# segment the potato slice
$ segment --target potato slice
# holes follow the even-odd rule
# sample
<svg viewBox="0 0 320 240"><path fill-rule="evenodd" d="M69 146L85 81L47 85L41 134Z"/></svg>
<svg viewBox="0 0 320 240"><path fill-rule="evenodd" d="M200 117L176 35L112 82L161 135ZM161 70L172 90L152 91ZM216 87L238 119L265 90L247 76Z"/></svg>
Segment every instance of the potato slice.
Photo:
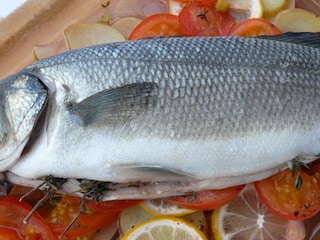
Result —
<svg viewBox="0 0 320 240"><path fill-rule="evenodd" d="M34 46L34 53L37 60L39 60L58 54L67 51L68 49L67 45L64 38L62 38L57 41L54 41L50 43L42 45L38 45Z"/></svg>
<svg viewBox="0 0 320 240"><path fill-rule="evenodd" d="M283 32L320 32L320 17L318 17L314 14L308 11L300 9L292 9L290 10L286 10L279 13L276 17L274 21L274 24Z"/></svg>
<svg viewBox="0 0 320 240"><path fill-rule="evenodd" d="M118 20L114 23L113 22L112 27L114 27L116 29L127 39L128 37L136 26L142 21L141 19L133 17L125 17Z"/></svg>
<svg viewBox="0 0 320 240"><path fill-rule="evenodd" d="M89 24L77 24L71 25L65 29L65 34L70 50L83 47L88 46L106 43L115 42L125 41L124 36L117 30L111 26L99 23L93 23Z"/></svg>
<svg viewBox="0 0 320 240"><path fill-rule="evenodd" d="M263 16L265 18L271 18L275 17L278 13L284 10L290 9L294 8L295 4L295 0L262 0L263 8L264 9Z"/></svg>

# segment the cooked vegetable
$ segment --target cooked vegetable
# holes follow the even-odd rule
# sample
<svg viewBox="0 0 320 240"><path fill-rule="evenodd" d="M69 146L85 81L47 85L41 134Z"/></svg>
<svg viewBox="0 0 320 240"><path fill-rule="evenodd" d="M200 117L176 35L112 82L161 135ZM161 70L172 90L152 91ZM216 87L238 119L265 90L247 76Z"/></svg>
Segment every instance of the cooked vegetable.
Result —
<svg viewBox="0 0 320 240"><path fill-rule="evenodd" d="M116 29L127 39L136 26L140 24L142 20L138 18L132 17L126 17L122 18L113 23L112 26L113 27Z"/></svg>
<svg viewBox="0 0 320 240"><path fill-rule="evenodd" d="M38 45L34 47L34 51L35 57L39 60L46 58L59 53L64 52L68 50L67 43L66 43L64 38L61 38L59 41L50 43L43 45Z"/></svg>
<svg viewBox="0 0 320 240"><path fill-rule="evenodd" d="M281 34L281 32L275 25L268 21L264 19L259 18L256 18L252 19L248 19L235 25L231 30L229 35L233 36L237 36L252 37L264 35L274 35Z"/></svg>
<svg viewBox="0 0 320 240"><path fill-rule="evenodd" d="M236 22L240 22L245 20L249 18L258 18L262 17L263 13L263 7L261 1L262 0L223 0L226 1L229 5L229 13L235 18Z"/></svg>
<svg viewBox="0 0 320 240"><path fill-rule="evenodd" d="M289 220L301 220L310 218L316 214L320 209L320 190L317 182L315 178L307 174L304 171L296 172L293 177L291 169L287 169L266 179L256 182L255 185L257 191L261 199L268 208L277 215ZM300 174L303 182L300 189L296 188L295 180L298 174Z"/></svg>
<svg viewBox="0 0 320 240"><path fill-rule="evenodd" d="M227 13L217 11L214 7L211 7L197 3L190 3L184 7L181 11L179 15L179 22L182 28L182 30L185 36L215 36L228 35L232 27L235 23L235 20Z"/></svg>
<svg viewBox="0 0 320 240"><path fill-rule="evenodd" d="M308 11L301 9L290 9L292 10L287 10L283 11L277 15L274 21L274 24L283 32L320 32L320 17L318 17L314 14Z"/></svg>
<svg viewBox="0 0 320 240"><path fill-rule="evenodd" d="M280 12L283 10L290 9L294 8L295 4L295 0L262 0L263 10L263 17L266 18L270 18L274 17Z"/></svg>
<svg viewBox="0 0 320 240"><path fill-rule="evenodd" d="M174 15L168 14L155 14L143 20L133 31L128 38L130 40L149 37L160 36L182 36L183 34L181 27L178 22L178 17Z"/></svg>
<svg viewBox="0 0 320 240"><path fill-rule="evenodd" d="M80 209L80 203L81 199L77 197L69 196L64 196L59 202L55 208L45 218L51 228L53 232L56 236L61 236L65 232L65 236L68 238L73 238L87 234L106 226L111 223L117 219L119 215L118 211L109 212L108 214L95 211L86 206ZM81 213L74 223L68 231L66 231L69 225L78 213Z"/></svg>
<svg viewBox="0 0 320 240"><path fill-rule="evenodd" d="M68 27L65 31L65 35L70 49L74 49L83 47L105 43L125 41L124 37L119 31L112 27L104 24L98 23L94 23L92 24L75 24Z"/></svg>
<svg viewBox="0 0 320 240"><path fill-rule="evenodd" d="M199 210L208 210L216 208L221 206L229 202L236 197L241 191L244 187L246 185L242 185L240 186L230 187L230 188L218 190L206 190L198 192L193 194L189 194L184 196L180 196L169 198L167 200L172 203L182 206L186 208L194 209Z"/></svg>
<svg viewBox="0 0 320 240"><path fill-rule="evenodd" d="M0 227L1 239L29 239L33 240L41 239L52 240L56 239L50 229L50 228L43 218L37 213L34 213L32 217L29 220L27 224L23 224L25 218L32 208L26 202L20 201L16 198L12 196L7 196L7 197L0 199Z"/></svg>

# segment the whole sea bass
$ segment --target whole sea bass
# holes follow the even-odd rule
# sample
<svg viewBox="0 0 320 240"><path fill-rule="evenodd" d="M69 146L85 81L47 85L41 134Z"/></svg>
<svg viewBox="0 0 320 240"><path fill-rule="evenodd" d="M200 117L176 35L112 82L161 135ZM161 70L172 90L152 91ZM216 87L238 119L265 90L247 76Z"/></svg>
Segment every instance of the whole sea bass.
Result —
<svg viewBox="0 0 320 240"><path fill-rule="evenodd" d="M289 34L272 37L258 38L224 37L200 38L155 38L89 47L68 52L35 63L0 82L0 171L4 172L9 180L18 184L35 186L47 176L66 179L62 186L65 191L72 191L79 188L78 184L87 181L105 182L104 199L165 197L203 189L218 189L262 179L290 165L292 160L308 162L314 160L320 152L320 34L301 34Z"/></svg>

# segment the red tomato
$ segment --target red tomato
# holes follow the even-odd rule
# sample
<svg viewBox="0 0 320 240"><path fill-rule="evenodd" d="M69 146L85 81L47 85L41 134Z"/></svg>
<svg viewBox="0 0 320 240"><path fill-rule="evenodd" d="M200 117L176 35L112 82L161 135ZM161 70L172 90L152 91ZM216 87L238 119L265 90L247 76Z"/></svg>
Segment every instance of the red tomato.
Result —
<svg viewBox="0 0 320 240"><path fill-rule="evenodd" d="M56 239L53 234L48 225L42 217L36 212L32 216L29 220L27 224L23 224L23 220L32 209L33 208L23 201L21 202L16 198L12 196L7 196L4 198L0 199L0 227L1 237L3 237L3 234L7 234L8 238L5 239L23 239L38 240L42 239L51 240Z"/></svg>
<svg viewBox="0 0 320 240"><path fill-rule="evenodd" d="M107 213L114 212L120 212L125 209L133 206L138 204L142 200L114 200L112 201L107 201L99 202L91 201L87 203L87 206L93 210L99 212Z"/></svg>
<svg viewBox="0 0 320 240"><path fill-rule="evenodd" d="M18 230L16 230L9 228L1 226L0 225L0 229L1 237L2 239L11 240L22 240L24 239L21 235Z"/></svg>
<svg viewBox="0 0 320 240"><path fill-rule="evenodd" d="M266 35L276 35L281 34L281 32L275 25L268 21L264 19L260 18L251 18L253 19L248 19L235 25L234 25L229 34L231 36L237 36L252 37Z"/></svg>
<svg viewBox="0 0 320 240"><path fill-rule="evenodd" d="M194 194L190 194L183 196L172 197L167 199L170 202L186 208L198 210L210 210L221 206L224 205L229 202L237 196L245 186L246 185L239 185L241 186L237 186L219 190L206 190L200 191Z"/></svg>
<svg viewBox="0 0 320 240"><path fill-rule="evenodd" d="M194 2L185 6L181 11L179 15L179 21L185 36L217 36L228 35L232 27L235 23L235 20L227 13L217 11L214 7L207 6Z"/></svg>
<svg viewBox="0 0 320 240"><path fill-rule="evenodd" d="M132 40L142 38L152 37L159 36L182 36L183 34L181 27L179 24L177 16L170 14L156 14L148 17L143 20L133 31L128 38L128 40Z"/></svg>
<svg viewBox="0 0 320 240"><path fill-rule="evenodd" d="M97 230L113 222L118 218L119 212L112 212L108 214L93 211L89 208L85 207L83 212L81 213L79 217L71 227L66 233L65 236L68 238L73 238L87 234ZM55 235L57 236L61 235L68 225L76 215L79 211L79 206L81 198L70 196L63 196L60 201L50 214L45 218L52 230Z"/></svg>
<svg viewBox="0 0 320 240"><path fill-rule="evenodd" d="M302 187L298 190L295 186L295 180L297 176L297 172L293 177L290 169L286 169L266 179L254 183L257 191L262 201L270 210L280 217L290 220L301 220L310 218L316 214L320 209L320 190L315 179L301 170L300 174L302 178Z"/></svg>

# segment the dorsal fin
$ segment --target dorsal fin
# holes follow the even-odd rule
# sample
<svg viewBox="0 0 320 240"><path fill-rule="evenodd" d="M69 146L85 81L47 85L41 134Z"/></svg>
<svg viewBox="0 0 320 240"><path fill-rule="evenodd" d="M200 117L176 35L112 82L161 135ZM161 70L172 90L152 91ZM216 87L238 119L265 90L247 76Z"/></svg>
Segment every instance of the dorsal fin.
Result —
<svg viewBox="0 0 320 240"><path fill-rule="evenodd" d="M303 45L316 48L320 48L320 33L306 32L298 32L300 33L292 32L288 32L283 34L270 36L259 36L256 38L262 38L262 39L278 41Z"/></svg>

